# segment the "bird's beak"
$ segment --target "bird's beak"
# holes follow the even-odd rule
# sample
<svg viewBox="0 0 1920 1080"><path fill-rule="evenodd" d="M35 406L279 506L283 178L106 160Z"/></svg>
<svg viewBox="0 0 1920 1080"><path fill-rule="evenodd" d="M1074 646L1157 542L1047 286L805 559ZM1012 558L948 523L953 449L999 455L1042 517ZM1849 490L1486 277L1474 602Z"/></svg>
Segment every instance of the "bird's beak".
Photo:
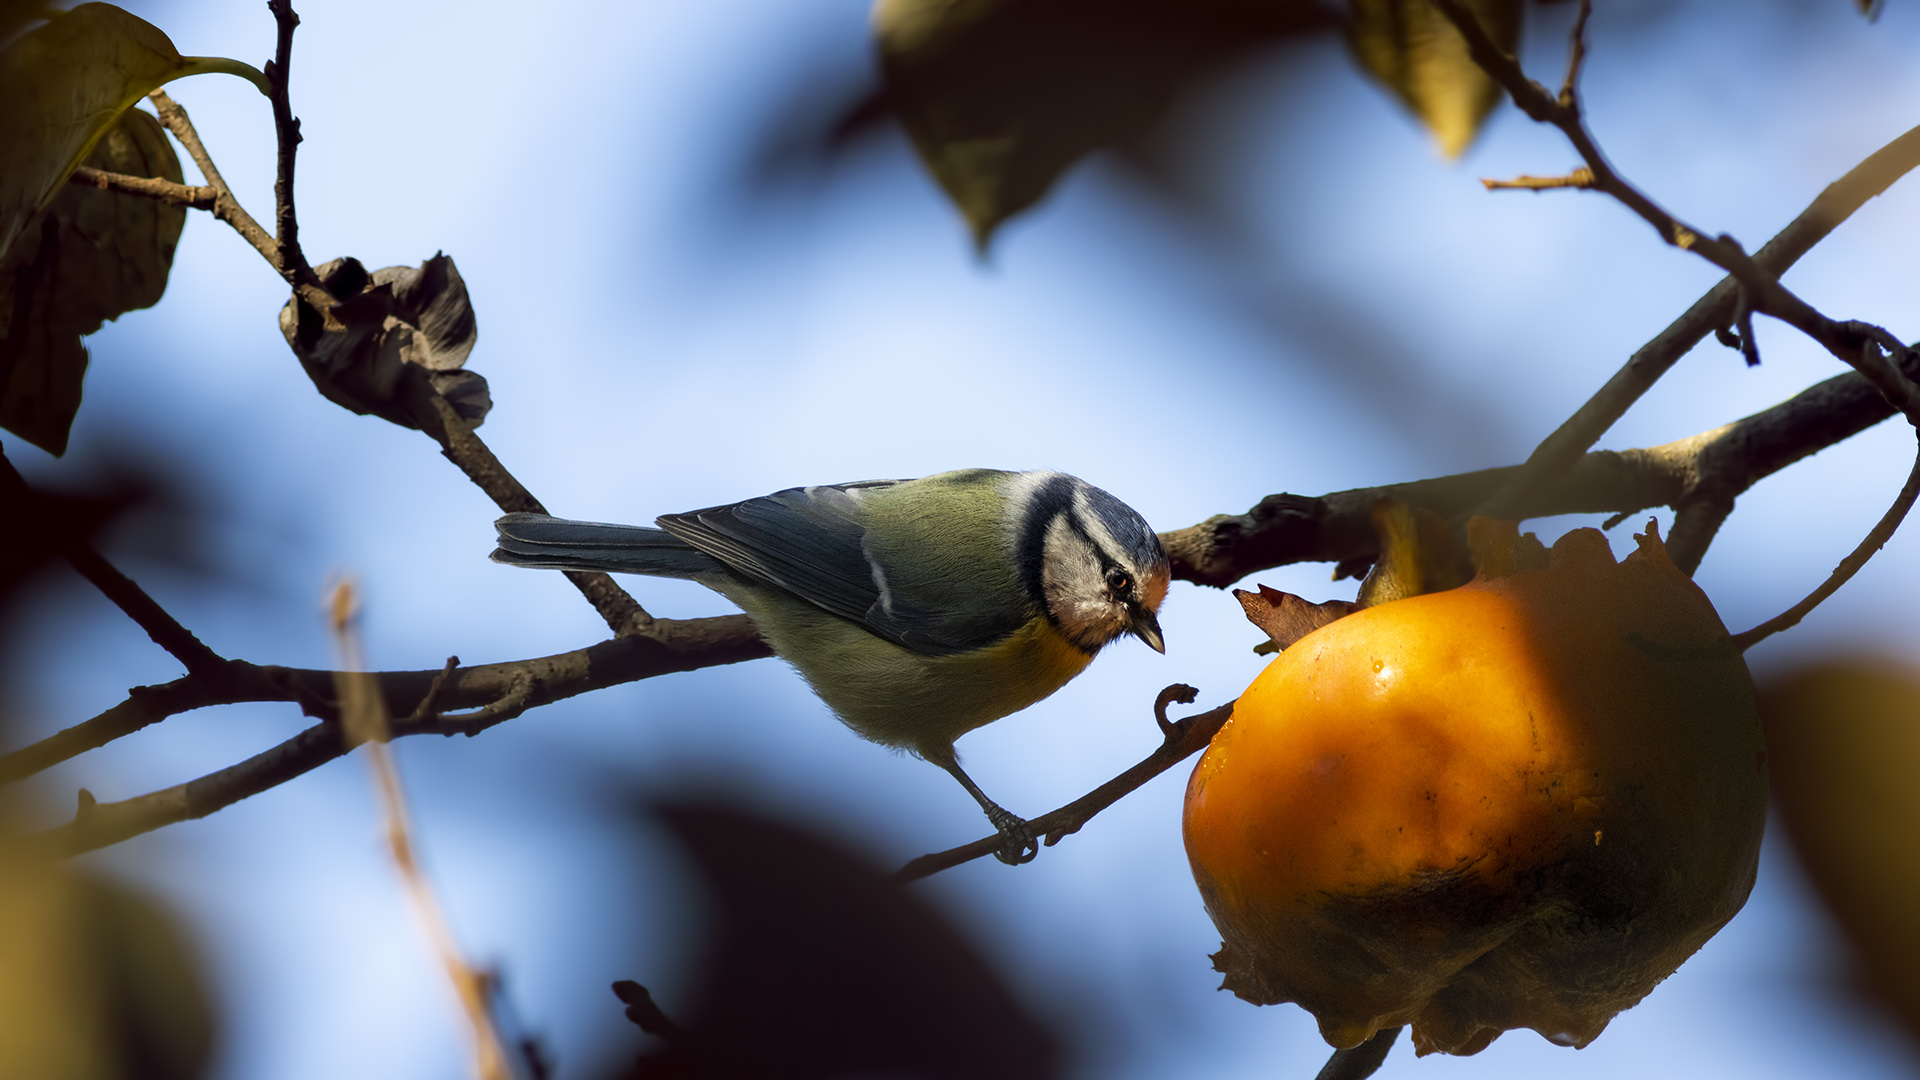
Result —
<svg viewBox="0 0 1920 1080"><path fill-rule="evenodd" d="M1154 610L1144 607L1136 608L1128 630L1157 652L1165 654L1165 646L1162 633Z"/></svg>

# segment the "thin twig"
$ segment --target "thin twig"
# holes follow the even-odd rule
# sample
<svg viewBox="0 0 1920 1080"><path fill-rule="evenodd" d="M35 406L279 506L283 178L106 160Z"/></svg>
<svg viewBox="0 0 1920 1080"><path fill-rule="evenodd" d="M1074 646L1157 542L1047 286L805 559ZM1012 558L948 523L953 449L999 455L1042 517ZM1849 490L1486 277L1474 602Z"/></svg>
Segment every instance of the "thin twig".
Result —
<svg viewBox="0 0 1920 1080"><path fill-rule="evenodd" d="M1583 67L1586 55L1585 30L1591 11L1591 0L1581 0L1575 22L1570 32L1567 69L1558 99L1564 106L1577 107L1577 83Z"/></svg>
<svg viewBox="0 0 1920 1080"><path fill-rule="evenodd" d="M1107 807L1205 747L1233 713L1232 702L1168 725L1162 745L1135 765L1075 801L1028 822L1035 836L1043 836L1048 847L1079 829ZM997 834L948 850L913 858L892 876L897 881L910 882L997 852L1004 842ZM1164 723L1164 704L1156 717Z"/></svg>
<svg viewBox="0 0 1920 1080"><path fill-rule="evenodd" d="M1481 182L1488 191L1506 190L1528 190L1537 191L1563 189L1585 189L1593 186L1594 178L1591 170L1582 166L1565 175L1556 177L1541 177L1524 174L1511 180L1500 180L1484 177Z"/></svg>
<svg viewBox="0 0 1920 1080"><path fill-rule="evenodd" d="M1755 260L1728 234L1709 239L1698 229L1682 222L1614 172L1583 123L1571 79L1559 100L1548 100L1543 89L1525 75L1516 59L1503 51L1459 0L1433 0L1466 40L1475 62L1506 89L1517 106L1537 121L1558 127L1594 173L1594 187L1614 197L1656 228L1668 242L1695 253L1728 271L1739 283L1735 314L1743 354L1750 365L1760 362L1750 316L1757 310L1792 325L1852 367L1920 432L1920 386L1901 369L1914 354L1883 327L1863 322L1833 320L1785 288L1774 274ZM1920 486L1920 460L1891 508L1819 589L1781 615L1738 639L1749 645L1794 624L1852 576L1884 545L1905 517ZM1572 48L1580 52L1588 2L1583 0Z"/></svg>
<svg viewBox="0 0 1920 1080"><path fill-rule="evenodd" d="M1823 583L1805 598L1780 615L1733 637L1734 644L1743 651L1774 634L1792 627L1854 576L1878 550L1888 542L1911 509L1920 490L1920 455L1894 503L1855 549L1840 563Z"/></svg>
<svg viewBox="0 0 1920 1080"><path fill-rule="evenodd" d="M102 190L154 199L170 205L209 211L214 209L219 192L211 185L186 185L158 178L138 177L80 165L69 175L69 183Z"/></svg>
<svg viewBox="0 0 1920 1080"><path fill-rule="evenodd" d="M1533 451L1523 469L1480 507L1480 512L1497 517L1525 516L1518 511L1535 499L1538 490L1580 459L1618 419L1680 359L1713 330L1729 325L1738 293L1738 282L1730 275L1707 293L1683 315L1635 353L1609 381ZM1774 275L1782 274L1842 222L1920 164L1920 129L1919 125L1888 143L1829 186L1754 256L1754 261Z"/></svg>
<svg viewBox="0 0 1920 1080"><path fill-rule="evenodd" d="M277 265L293 285L320 288L320 281L300 247L294 197L295 156L302 138L299 120L292 115L289 92L290 61L293 34L300 21L289 0L268 0L268 8L275 18L277 30L275 56L262 68L273 91L270 95L277 139L277 164L275 184L276 238L280 256ZM323 306L318 309L324 314L328 308Z"/></svg>
<svg viewBox="0 0 1920 1080"><path fill-rule="evenodd" d="M333 321L332 308L335 301L308 268L305 281L291 267L282 246L241 205L221 175L186 112L161 88L148 94L162 123L184 147L215 193L212 212L216 218L226 223L263 257L276 272L293 287L300 297L322 314L325 321Z"/></svg>
<svg viewBox="0 0 1920 1080"><path fill-rule="evenodd" d="M357 601L350 581L336 585L330 604L330 622L341 664L335 674L338 699L347 704L342 720L350 739L365 746L367 760L374 774L385 815L385 832L391 854L418 916L455 992L475 1036L478 1075L483 1080L513 1080L510 1060L492 1015L485 979L466 961L457 944L443 908L416 857L413 832L401 778L389 744L392 733L375 678L366 671L357 628Z"/></svg>

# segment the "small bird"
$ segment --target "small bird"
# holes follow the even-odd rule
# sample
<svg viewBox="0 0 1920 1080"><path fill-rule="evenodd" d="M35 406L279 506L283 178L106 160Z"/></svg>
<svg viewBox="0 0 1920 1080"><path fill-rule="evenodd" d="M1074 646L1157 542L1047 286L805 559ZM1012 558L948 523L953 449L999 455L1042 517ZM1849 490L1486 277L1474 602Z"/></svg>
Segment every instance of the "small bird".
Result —
<svg viewBox="0 0 1920 1080"><path fill-rule="evenodd" d="M840 720L870 741L909 751L949 772L979 803L1001 838L1000 860L1013 864L1030 860L1039 848L1027 822L991 801L959 766L953 743L960 735L1043 700L1082 671L1104 645L1127 632L1164 653L1157 613L1168 589L1170 564L1156 534L1137 512L1104 490L1059 472L968 469L921 478L793 488L737 503L657 518L657 528L574 521L517 512L498 518L495 561L524 567L633 573L692 579L718 592L747 612L773 651L793 665Z"/></svg>

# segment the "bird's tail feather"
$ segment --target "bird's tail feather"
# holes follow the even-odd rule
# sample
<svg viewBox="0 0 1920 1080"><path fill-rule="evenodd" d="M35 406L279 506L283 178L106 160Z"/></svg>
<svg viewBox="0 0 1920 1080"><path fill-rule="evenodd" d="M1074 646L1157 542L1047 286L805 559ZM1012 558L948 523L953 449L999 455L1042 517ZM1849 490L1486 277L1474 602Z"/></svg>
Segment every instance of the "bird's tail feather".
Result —
<svg viewBox="0 0 1920 1080"><path fill-rule="evenodd" d="M560 519L536 513L510 513L495 520L499 547L490 555L493 561L523 567L568 570L616 572L690 578L725 570L720 563L660 529Z"/></svg>

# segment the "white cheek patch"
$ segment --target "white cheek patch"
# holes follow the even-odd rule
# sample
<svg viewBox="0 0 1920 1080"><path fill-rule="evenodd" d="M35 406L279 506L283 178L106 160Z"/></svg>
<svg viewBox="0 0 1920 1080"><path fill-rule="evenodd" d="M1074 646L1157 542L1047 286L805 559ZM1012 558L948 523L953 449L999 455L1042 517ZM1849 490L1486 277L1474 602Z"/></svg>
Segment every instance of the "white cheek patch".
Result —
<svg viewBox="0 0 1920 1080"><path fill-rule="evenodd" d="M1102 564L1095 550L1062 516L1050 522L1043 542L1042 585L1050 613L1069 637L1077 642L1097 647L1122 631L1127 625L1126 611L1107 595Z"/></svg>

